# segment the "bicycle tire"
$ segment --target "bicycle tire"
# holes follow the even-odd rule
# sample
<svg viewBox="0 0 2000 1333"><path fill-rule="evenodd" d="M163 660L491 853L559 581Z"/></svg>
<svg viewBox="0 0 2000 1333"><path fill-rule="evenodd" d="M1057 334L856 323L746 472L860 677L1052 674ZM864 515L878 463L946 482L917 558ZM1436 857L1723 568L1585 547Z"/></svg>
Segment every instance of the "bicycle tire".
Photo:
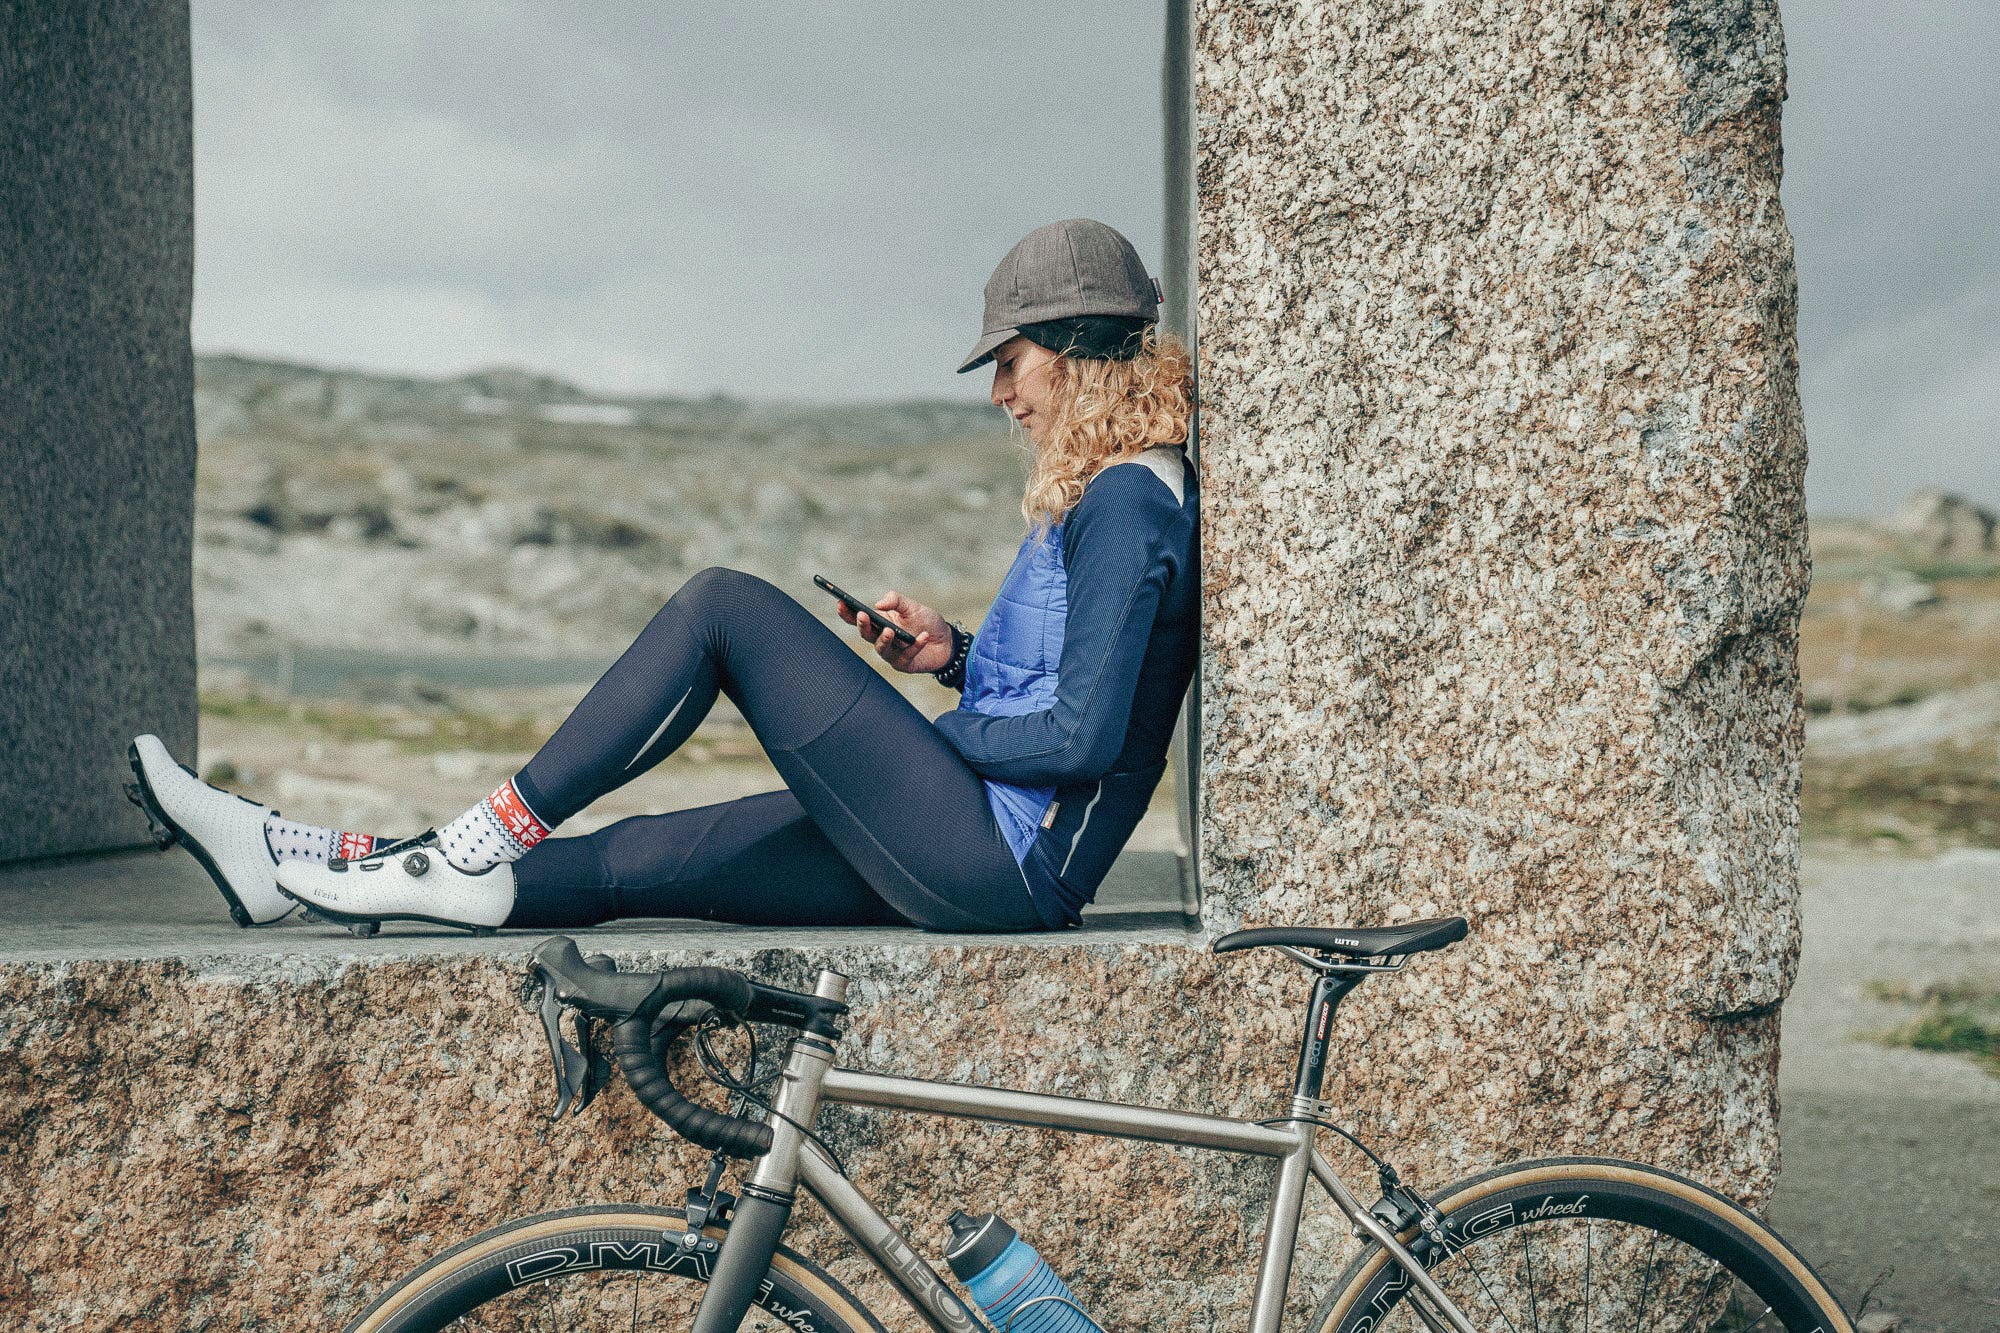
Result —
<svg viewBox="0 0 2000 1333"><path fill-rule="evenodd" d="M347 1325L346 1333L436 1333L443 1329L508 1330L551 1326L582 1329L630 1326L622 1308L613 1310L615 1322L581 1322L573 1315L545 1325L544 1314L602 1294L622 1302L630 1292L634 1321L644 1328L674 1327L661 1309L683 1312L690 1324L715 1256L687 1253L682 1239L688 1230L682 1210L633 1205L612 1205L565 1210L518 1219L481 1233L428 1261L381 1295ZM743 1327L760 1322L805 1333L886 1333L881 1323L848 1291L807 1258L781 1245ZM721 1241L726 1230L711 1223L702 1234ZM637 1313L643 1300L648 1312L642 1321Z"/></svg>
<svg viewBox="0 0 2000 1333"><path fill-rule="evenodd" d="M1581 1327L1591 1327L1593 1290L1613 1262L1612 1253L1647 1256L1643 1281L1619 1286L1607 1278L1598 1294L1599 1327L1754 1328L1770 1333L1853 1333L1852 1323L1830 1290L1802 1257L1765 1224L1726 1197L1672 1172L1615 1159L1564 1157L1510 1164L1454 1184L1433 1198L1445 1241L1414 1224L1399 1236L1477 1328L1577 1328L1577 1244L1582 1242ZM1319 1333L1399 1333L1424 1327L1404 1298L1413 1282L1379 1245L1371 1243L1345 1270L1308 1325ZM1542 1237L1545 1280L1554 1269L1553 1305L1536 1299L1534 1235ZM1668 1241L1668 1280L1656 1284L1662 1239ZM1713 1312L1720 1292L1732 1303L1719 1315ZM1741 1291L1750 1293L1751 1305L1735 1305ZM1655 1322L1643 1322L1654 1297Z"/></svg>

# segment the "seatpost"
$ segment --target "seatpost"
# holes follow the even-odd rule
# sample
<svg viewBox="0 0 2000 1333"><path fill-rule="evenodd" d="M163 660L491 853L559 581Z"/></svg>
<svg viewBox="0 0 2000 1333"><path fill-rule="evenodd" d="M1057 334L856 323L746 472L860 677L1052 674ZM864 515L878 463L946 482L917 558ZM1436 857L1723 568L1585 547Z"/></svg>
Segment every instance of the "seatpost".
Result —
<svg viewBox="0 0 2000 1333"><path fill-rule="evenodd" d="M1365 977L1359 973L1322 973L1316 977L1308 1006L1306 1027L1302 1037L1295 1081L1294 1098L1317 1104L1322 1088L1329 1045L1331 1021L1341 999Z"/></svg>

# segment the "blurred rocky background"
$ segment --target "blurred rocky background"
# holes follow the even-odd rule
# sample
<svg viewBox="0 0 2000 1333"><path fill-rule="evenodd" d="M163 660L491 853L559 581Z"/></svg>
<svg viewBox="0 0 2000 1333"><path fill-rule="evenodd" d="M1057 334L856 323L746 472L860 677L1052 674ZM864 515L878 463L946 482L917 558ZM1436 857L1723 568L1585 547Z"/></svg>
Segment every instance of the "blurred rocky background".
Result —
<svg viewBox="0 0 2000 1333"><path fill-rule="evenodd" d="M749 569L806 598L816 571L861 592L892 586L956 604L982 596L1019 537L1023 461L997 408L940 401L829 406L756 404L729 397L600 399L558 379L505 369L444 380L393 378L230 357L200 357L197 369L199 591L203 658L255 656L282 645L374 653L584 657L619 650L688 574L714 563Z"/></svg>
<svg viewBox="0 0 2000 1333"><path fill-rule="evenodd" d="M1943 490L1916 490L1882 520L1823 519L1813 522L1814 581L1802 628L1801 659L1809 715L1804 800L1805 834L1889 850L1933 852L1958 847L2000 848L2000 566L1994 511Z"/></svg>

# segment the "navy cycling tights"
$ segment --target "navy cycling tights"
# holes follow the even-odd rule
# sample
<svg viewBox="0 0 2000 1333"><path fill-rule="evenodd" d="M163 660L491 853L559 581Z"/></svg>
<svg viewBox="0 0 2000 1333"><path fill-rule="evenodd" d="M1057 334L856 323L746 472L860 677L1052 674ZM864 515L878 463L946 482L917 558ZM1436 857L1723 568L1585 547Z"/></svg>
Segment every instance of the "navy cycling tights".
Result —
<svg viewBox="0 0 2000 1333"><path fill-rule="evenodd" d="M572 927L624 917L682 917L764 925L914 925L937 931L1043 930L1022 875L988 806L982 781L921 713L839 636L793 599L754 575L711 568L687 581L514 779L518 794L551 828L660 762L688 738L722 692L741 710L788 788L717 805L625 819L587 836L546 839L515 864L517 899L509 927Z"/></svg>

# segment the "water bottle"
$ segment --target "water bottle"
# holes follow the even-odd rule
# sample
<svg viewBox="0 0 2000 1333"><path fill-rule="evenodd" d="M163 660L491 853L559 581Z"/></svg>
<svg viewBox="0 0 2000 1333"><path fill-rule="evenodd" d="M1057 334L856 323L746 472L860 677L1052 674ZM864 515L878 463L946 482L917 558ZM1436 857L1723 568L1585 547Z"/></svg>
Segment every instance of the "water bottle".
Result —
<svg viewBox="0 0 2000 1333"><path fill-rule="evenodd" d="M956 1210L949 1219L953 1239L945 1257L953 1272L967 1287L998 1333L1102 1333L1102 1329L1079 1308L1068 1288L1036 1251L996 1214L971 1215Z"/></svg>

